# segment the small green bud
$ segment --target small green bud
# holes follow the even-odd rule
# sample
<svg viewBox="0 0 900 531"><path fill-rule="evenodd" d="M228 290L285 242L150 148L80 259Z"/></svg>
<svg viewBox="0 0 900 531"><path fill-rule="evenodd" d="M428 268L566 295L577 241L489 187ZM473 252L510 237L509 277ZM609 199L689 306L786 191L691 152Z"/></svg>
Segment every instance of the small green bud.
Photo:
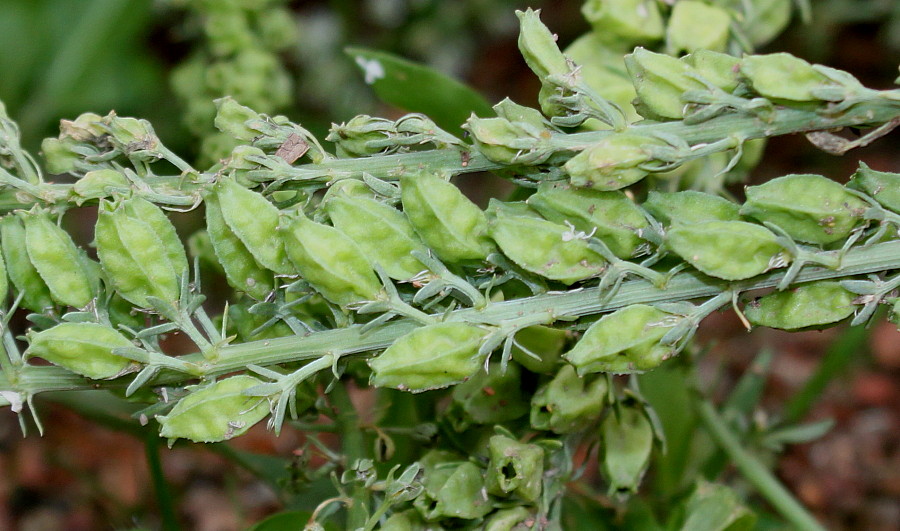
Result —
<svg viewBox="0 0 900 531"><path fill-rule="evenodd" d="M657 367L665 360L674 355L674 347L660 344L660 340L677 323L672 315L648 305L634 304L607 315L591 325L573 349L563 356L576 368L579 375L601 372L606 372L619 374L640 373Z"/></svg>
<svg viewBox="0 0 900 531"><path fill-rule="evenodd" d="M490 460L486 476L487 491L492 494L500 496L515 495L529 502L535 502L540 498L544 469L544 451L540 446L533 444L521 443L504 435L495 435L490 438L489 445Z"/></svg>
<svg viewBox="0 0 900 531"><path fill-rule="evenodd" d="M370 382L375 387L388 387L415 393L445 387L465 381L474 375L482 365L484 358L478 351L489 330L472 325L458 322L446 322L420 327L399 338L381 354L368 362L373 371Z"/></svg>
<svg viewBox="0 0 900 531"><path fill-rule="evenodd" d="M604 409L608 391L607 379L603 377L591 378L579 377L572 365L567 364L562 366L552 380L539 388L532 397L530 417L531 427L540 430L548 430L561 434L581 431L599 418Z"/></svg>
<svg viewBox="0 0 900 531"><path fill-rule="evenodd" d="M159 140L151 124L146 120L127 117L119 117L113 111L102 119L102 124L109 136L109 140L112 145L126 155L130 155L140 151L154 152L159 144Z"/></svg>
<svg viewBox="0 0 900 531"><path fill-rule="evenodd" d="M691 190L677 192L664 192L650 191L647 199L642 205L653 217L665 225L672 225L696 223L711 221L740 221L740 205L718 196Z"/></svg>
<svg viewBox="0 0 900 531"><path fill-rule="evenodd" d="M74 121L66 120L60 120L60 139L71 139L80 142L87 142L94 143L107 134L107 131L103 124L104 118L97 114L93 113L81 113Z"/></svg>
<svg viewBox="0 0 900 531"><path fill-rule="evenodd" d="M515 123L527 124L539 130L547 128L547 122L542 113L536 109L517 104L508 98L504 98L502 101L493 106L493 109L499 118Z"/></svg>
<svg viewBox="0 0 900 531"><path fill-rule="evenodd" d="M385 146L370 146L368 142L386 140L394 130L394 122L383 118L378 118L365 115L357 115L347 122L342 124L333 124L326 140L335 142L340 149L349 156L358 157L369 156L384 151Z"/></svg>
<svg viewBox="0 0 900 531"><path fill-rule="evenodd" d="M581 188L575 188L569 185L554 183L543 183L538 187L538 191L527 199L527 203L534 208L546 219L559 223L569 222L578 230L602 240L617 257L629 258L634 255L643 241L638 234L650 225L635 203L620 191L603 191Z"/></svg>
<svg viewBox="0 0 900 531"><path fill-rule="evenodd" d="M78 167L78 162L84 157L77 151L80 146L78 142L67 138L63 139L57 138L44 138L41 144L41 151L48 171L52 174L58 175L75 172Z"/></svg>
<svg viewBox="0 0 900 531"><path fill-rule="evenodd" d="M690 77L691 70L690 66L672 56L652 52L642 48L636 48L633 53L625 56L625 63L643 108L639 107L638 112L649 118L657 116L667 119L683 119L685 103L682 98L683 93L688 90L706 88L699 81ZM650 110L649 116L643 109Z"/></svg>
<svg viewBox="0 0 900 531"><path fill-rule="evenodd" d="M161 426L160 436L169 438L170 444L180 437L196 442L221 442L241 435L269 414L270 408L267 398L245 395L244 391L264 383L260 379L247 375L239 375L220 380L212 384L189 387L190 393L179 401L168 415L155 417Z"/></svg>
<svg viewBox="0 0 900 531"><path fill-rule="evenodd" d="M668 22L667 33L667 49L670 54L677 56L682 50L691 53L701 49L721 52L725 51L730 33L731 17L727 11L719 7L694 0L681 0L674 5Z"/></svg>
<svg viewBox="0 0 900 531"><path fill-rule="evenodd" d="M847 191L840 184L820 175L808 174L781 176L758 186L751 186L746 189L746 199L740 214L779 226L793 238L799 241L823 245L844 240L855 227L859 225L868 206L864 201Z"/></svg>
<svg viewBox="0 0 900 531"><path fill-rule="evenodd" d="M279 227L289 257L303 278L307 281L328 300L343 307L365 301L374 301L382 291L382 286L375 273L371 263L357 244L348 236L336 228L314 222L299 212Z"/></svg>
<svg viewBox="0 0 900 531"><path fill-rule="evenodd" d="M94 379L108 379L115 378L134 371L137 367L127 358L113 354L113 349L135 346L126 337L111 327L96 323L76 323L64 322L46 330L28 335L29 345L24 357L39 357L75 373Z"/></svg>
<svg viewBox="0 0 900 531"><path fill-rule="evenodd" d="M673 226L667 233L666 240L670 249L700 271L711 276L727 280L741 280L755 276L775 267L785 266L789 260L776 235L764 227L750 223L739 221L709 221L700 223L677 225Z"/></svg>
<svg viewBox="0 0 900 531"><path fill-rule="evenodd" d="M849 187L862 191L869 195L885 208L900 214L900 173L884 172L873 170L863 163L860 163L860 167L854 174L848 184Z"/></svg>
<svg viewBox="0 0 900 531"><path fill-rule="evenodd" d="M610 42L635 44L654 41L663 38L665 28L661 14L655 1L638 0L587 0L582 7L582 13L598 35L606 36Z"/></svg>
<svg viewBox="0 0 900 531"><path fill-rule="evenodd" d="M607 136L567 161L563 168L569 174L571 184L576 187L591 188L604 191L618 190L639 181L648 175L649 171L640 167L653 159L652 146L667 146L663 141L642 135L620 133Z"/></svg>
<svg viewBox="0 0 900 531"><path fill-rule="evenodd" d="M643 406L632 399L626 399L609 412L600 427L601 471L608 481L610 494L635 494L649 463L654 437L652 424Z"/></svg>
<svg viewBox="0 0 900 531"><path fill-rule="evenodd" d="M111 169L102 169L88 172L74 183L72 190L76 204L81 205L86 201L96 199L106 198L116 192L127 191L131 189L131 184L124 174L117 170Z"/></svg>
<svg viewBox="0 0 900 531"><path fill-rule="evenodd" d="M782 52L773 54L745 56L741 63L741 73L749 82L754 90L763 97L776 99L796 101L812 101L820 99L813 95L817 89L825 88L832 84L828 77L813 68L811 64L790 54Z"/></svg>
<svg viewBox="0 0 900 531"><path fill-rule="evenodd" d="M557 280L569 284L602 274L606 266L606 260L598 253L589 248L586 235L577 233L574 229L544 219L523 204L516 205L491 199L489 229L491 236L506 256L522 268L552 280Z"/></svg>
<svg viewBox="0 0 900 531"><path fill-rule="evenodd" d="M630 78L626 73L623 57L625 52L614 49L605 43L602 37L595 32L590 32L575 40L565 51L566 56L571 58L578 66L581 82L601 96L611 101L624 111L628 122L632 123L640 120L640 115L636 111L632 103L637 95ZM598 127L602 129L609 129L607 125L595 120L589 120L583 127Z"/></svg>
<svg viewBox="0 0 900 531"><path fill-rule="evenodd" d="M849 317L858 307L854 302L856 295L842 287L838 281L816 281L782 291L769 294L748 304L743 311L750 322L757 325L786 330L795 330L832 324Z"/></svg>
<svg viewBox="0 0 900 531"><path fill-rule="evenodd" d="M441 259L451 263L455 263L468 260L484 260L494 247L487 235L487 220L484 212L470 200L453 184L430 172L419 172L414 174L406 173L400 177L401 197L404 212L423 242Z"/></svg>
<svg viewBox="0 0 900 531"><path fill-rule="evenodd" d="M564 55L560 51L556 43L556 38L540 20L539 16L540 12L530 9L515 12L520 21L520 32L518 40L519 49L530 69L542 80L551 75L564 75L570 72L570 66Z"/></svg>
<svg viewBox="0 0 900 531"><path fill-rule="evenodd" d="M266 154L262 149L252 146L242 144L233 147L228 157L224 162L223 173L230 171L236 182L244 187L250 188L258 184L250 178L249 172L260 169L262 164L250 158L253 157L265 158ZM229 140L234 141L233 137L227 137ZM223 132L217 136L226 136Z"/></svg>

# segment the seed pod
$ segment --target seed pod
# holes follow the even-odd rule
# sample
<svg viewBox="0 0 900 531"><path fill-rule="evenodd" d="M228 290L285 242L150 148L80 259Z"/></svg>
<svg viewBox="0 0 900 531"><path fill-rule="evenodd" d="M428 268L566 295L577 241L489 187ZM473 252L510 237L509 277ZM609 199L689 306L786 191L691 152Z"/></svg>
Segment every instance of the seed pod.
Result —
<svg viewBox="0 0 900 531"><path fill-rule="evenodd" d="M183 438L196 442L218 442L231 439L244 433L269 414L269 404L267 399L243 394L247 389L263 384L261 380L248 375L238 375L204 386L192 386L188 388L192 392L179 401L168 415L155 417L161 426L160 436L170 438L170 443L179 438Z"/></svg>
<svg viewBox="0 0 900 531"><path fill-rule="evenodd" d="M351 185L335 184L329 191L324 201L325 209L335 227L350 237L362 250L371 262L379 264L391 278L405 281L428 269L411 254L414 250L427 254L427 249L418 237L408 219L402 212L370 197L366 197L348 190L348 186L365 186L356 181Z"/></svg>
<svg viewBox="0 0 900 531"><path fill-rule="evenodd" d="M727 11L719 7L692 0L683 0L674 4L667 26L667 52L677 56L682 50L690 53L702 49L718 52L724 52L728 43L732 19Z"/></svg>
<svg viewBox="0 0 900 531"><path fill-rule="evenodd" d="M684 505L684 522L678 529L701 529L731 531L747 530L756 528L756 515L742 504L736 493L730 488L724 485L716 484L701 480L694 491Z"/></svg>
<svg viewBox="0 0 900 531"><path fill-rule="evenodd" d="M802 174L780 177L758 186L751 186L746 189L746 199L740 214L779 226L793 238L800 241L824 245L845 239L860 222L868 206L865 202L844 189L840 184L820 175Z"/></svg>
<svg viewBox="0 0 900 531"><path fill-rule="evenodd" d="M226 160L222 171L234 178L235 182L244 187L250 188L259 184L250 178L249 173L254 170L261 169L261 164L257 161L253 160L252 157L257 157L264 160L267 156L263 150L257 147L243 144L233 147L229 156Z"/></svg>
<svg viewBox="0 0 900 531"><path fill-rule="evenodd" d="M263 300L275 289L273 273L258 263L254 256L226 223L219 200L218 194L210 194L205 198L207 231L217 262L223 269L228 283L234 288L245 293L258 300Z"/></svg>
<svg viewBox="0 0 900 531"><path fill-rule="evenodd" d="M185 251L171 224L159 208L140 198L131 198L116 205L101 201L95 232L95 240L99 258L113 285L122 297L139 307L148 308L147 296L154 296L168 302L176 302L180 295L179 276L187 274L187 261Z"/></svg>
<svg viewBox="0 0 900 531"><path fill-rule="evenodd" d="M545 183L540 185L537 192L528 198L527 203L548 220L558 223L570 222L578 231L593 235L604 242L615 255L625 259L631 257L643 242L637 233L650 225L635 203L622 192L618 191L607 192L588 189L579 189L566 185Z"/></svg>
<svg viewBox="0 0 900 531"><path fill-rule="evenodd" d="M563 52L578 65L582 83L588 86L598 94L619 106L625 113L627 122L631 123L641 120L632 103L637 96L630 78L625 71L623 57L624 51L620 51L616 45L609 45L604 41L604 37L594 32L589 32L575 40ZM588 120L582 127L609 129L607 125L595 120Z"/></svg>
<svg viewBox="0 0 900 531"><path fill-rule="evenodd" d="M602 256L589 248L586 239L577 234L570 228L544 219L523 204L517 206L492 199L490 208L491 216L489 223L490 234L505 255L522 268L552 280L557 280L569 284L599 275L605 270L606 262Z"/></svg>
<svg viewBox="0 0 900 531"><path fill-rule="evenodd" d="M433 520L442 518L475 519L482 518L492 510L493 506L484 486L482 471L473 463L464 461L457 464L444 463L426 472L424 478L424 492L415 500L414 505L426 520Z"/></svg>
<svg viewBox="0 0 900 531"><path fill-rule="evenodd" d="M249 108L239 104L231 96L215 99L215 103L217 111L214 123L216 128L223 132L228 134L239 140L250 141L260 134L258 131L247 126L246 122L251 121L262 120L261 116L257 113Z"/></svg>
<svg viewBox="0 0 900 531"><path fill-rule="evenodd" d="M342 124L333 124L326 140L334 142L347 155L351 157L366 157L385 151L384 145L373 146L369 142L383 141L388 139L391 133L397 133L393 121L382 118L378 118L365 115L357 115L347 122Z"/></svg>
<svg viewBox="0 0 900 531"><path fill-rule="evenodd" d="M503 100L492 107L498 117L510 122L517 123L526 124L538 129L547 129L547 122L542 113L536 109L517 104L508 98L504 98Z"/></svg>
<svg viewBox="0 0 900 531"><path fill-rule="evenodd" d="M688 55L679 59L689 65L696 74L700 75L703 79L726 92L731 93L736 89L739 83L738 70L739 72L740 59L731 55L703 49L699 49Z"/></svg>
<svg viewBox="0 0 900 531"><path fill-rule="evenodd" d="M711 221L740 221L740 206L724 198L706 193L690 190L671 193L665 192L650 191L647 199L642 205L655 219L666 225L673 225L696 223Z"/></svg>
<svg viewBox="0 0 900 531"><path fill-rule="evenodd" d="M33 265L27 253L25 230L21 220L16 215L7 215L0 222L0 237L4 259L8 275L13 284L22 296L22 306L36 312L43 312L46 308L54 307L54 301L47 285Z"/></svg>
<svg viewBox="0 0 900 531"><path fill-rule="evenodd" d="M434 524L430 524L425 521L416 509L408 509L401 512L395 512L388 517L380 527L380 531L419 531L429 529L436 531L443 531L443 527L438 527Z"/></svg>
<svg viewBox="0 0 900 531"><path fill-rule="evenodd" d="M94 379L112 379L137 369L129 359L112 353L113 349L135 346L126 337L111 327L96 323L80 322L65 322L40 332L28 334L29 346L25 353L25 357L39 357L77 374Z"/></svg>
<svg viewBox="0 0 900 531"><path fill-rule="evenodd" d="M708 275L727 280L740 280L752 277L762 273L777 265L782 265L790 260L777 240L777 236L764 227L750 223L739 221L709 221L692 224L676 225L667 232L666 239L669 248L697 269Z"/></svg>
<svg viewBox="0 0 900 531"><path fill-rule="evenodd" d="M599 418L605 406L608 390L607 380L604 376L592 379L579 377L572 365L565 364L551 381L541 386L533 396L531 402L530 421L533 428L540 430L548 430L561 434L581 431Z"/></svg>
<svg viewBox="0 0 900 531"><path fill-rule="evenodd" d="M699 81L690 77L691 69L687 64L671 56L652 52L639 47L631 54L625 56L625 64L630 75L642 107L637 108L639 113L648 118L656 116L671 119L682 119L685 103L681 97L686 90L706 88ZM644 112L645 109L650 111L649 115Z"/></svg>
<svg viewBox="0 0 900 531"><path fill-rule="evenodd" d="M750 303L744 309L745 315L750 322L757 325L786 330L795 330L832 324L849 317L858 307L854 302L856 295L843 288L838 281L817 281L798 286L784 291L774 292Z"/></svg>
<svg viewBox="0 0 900 531"><path fill-rule="evenodd" d="M579 375L601 372L607 372L619 374L643 372L655 368L674 354L673 347L659 344L663 336L675 325L672 315L648 305L636 304L618 310L605 316L590 326L573 349L563 355L576 369Z"/></svg>
<svg viewBox="0 0 900 531"><path fill-rule="evenodd" d="M849 187L862 191L869 195L884 207L895 212L900 213L900 173L884 172L873 170L863 163L860 163L860 167L854 174L848 184Z"/></svg>
<svg viewBox="0 0 900 531"><path fill-rule="evenodd" d="M524 531L532 528L533 524L537 519L536 514L521 506L498 510L487 519L484 525L484 531Z"/></svg>
<svg viewBox="0 0 900 531"><path fill-rule="evenodd" d="M457 431L462 431L472 423L479 424L493 424L507 422L525 415L530 408L524 398L522 392L521 370L516 363L510 363L503 372L499 363L492 363L487 372L478 372L470 379L454 387L452 393L453 402L451 408L460 417L456 423Z"/></svg>
<svg viewBox="0 0 900 531"><path fill-rule="evenodd" d="M107 139L115 148L127 155L145 151L150 153L150 159L157 159L162 156L156 151L160 142L152 126L147 120L128 117L118 117L115 112L111 112L102 119L101 124L108 134Z"/></svg>
<svg viewBox="0 0 900 531"><path fill-rule="evenodd" d="M642 0L589 0L583 4L582 13L598 34L606 36L611 43L620 44L629 48L634 44L644 42L650 42L663 38L665 26L656 2L646 2Z"/></svg>
<svg viewBox="0 0 900 531"><path fill-rule="evenodd" d="M740 69L742 74L758 94L767 98L796 101L812 101L820 99L814 95L817 89L825 88L832 84L828 77L814 69L811 64L790 54L782 52L772 54L747 56L742 60Z"/></svg>
<svg viewBox="0 0 900 531"><path fill-rule="evenodd" d="M289 258L305 280L328 300L343 307L364 301L372 301L377 298L382 288L371 263L357 244L347 235L333 227L313 222L299 212L280 226L280 230Z"/></svg>
<svg viewBox="0 0 900 531"><path fill-rule="evenodd" d="M553 147L549 144L550 132L544 127L536 127L530 123L514 122L501 117L489 118L479 118L473 115L467 121L464 128L468 130L480 152L492 161L504 164L536 164L545 161L553 152Z"/></svg>
<svg viewBox="0 0 900 531"><path fill-rule="evenodd" d="M75 201L79 206L88 200L105 198L109 196L117 189L130 189L131 184L125 176L120 171L112 169L102 169L88 172L82 177L75 182L72 188L72 192L75 197Z"/></svg>
<svg viewBox="0 0 900 531"><path fill-rule="evenodd" d="M219 202L221 214L226 224L240 240L260 265L280 274L291 274L295 272L286 255L283 240L273 237L277 232L280 220L278 209L261 194L243 187L230 179L221 179L215 186L213 192Z"/></svg>
<svg viewBox="0 0 900 531"><path fill-rule="evenodd" d="M561 361L561 356L568 334L566 330L537 325L522 329L515 336L516 341L512 348L512 359L531 372L542 374L554 374ZM520 345L531 353L537 355L541 359L536 359L517 345Z"/></svg>
<svg viewBox="0 0 900 531"><path fill-rule="evenodd" d="M485 214L454 185L432 173L422 172L415 174L403 174L400 179L403 210L417 233L431 250L441 259L451 263L455 263L468 260L484 260L494 247L487 235L487 220Z"/></svg>
<svg viewBox="0 0 900 531"><path fill-rule="evenodd" d="M34 210L22 216L24 220L26 251L32 264L46 284L53 299L59 303L77 308L86 307L94 297L89 272L86 268L77 248L68 233L51 221L46 213Z"/></svg>
<svg viewBox="0 0 900 531"><path fill-rule="evenodd" d="M486 476L486 485L489 493L501 496L515 495L529 502L535 502L540 497L544 469L543 465L544 455L543 449L539 445L522 443L503 435L495 435L490 438L489 445L490 460Z"/></svg>
<svg viewBox="0 0 900 531"><path fill-rule="evenodd" d="M615 410L610 412L601 424L600 433L601 470L608 481L610 494L636 493L649 462L654 439L653 427L642 405L632 399L619 403Z"/></svg>
<svg viewBox="0 0 900 531"><path fill-rule="evenodd" d="M413 392L442 388L465 381L474 375L484 362L484 355L479 354L479 349L488 330L462 322L446 322L420 327L399 338L379 356L368 362L373 371L370 381L371 385L378 387L388 387Z"/></svg>
<svg viewBox="0 0 900 531"><path fill-rule="evenodd" d="M566 75L570 70L569 63L560 51L553 35L549 30L540 20L539 15L540 11L535 11L529 8L525 12L515 11L520 23L520 31L518 39L518 46L528 66L539 78L543 79L550 75Z"/></svg>
<svg viewBox="0 0 900 531"><path fill-rule="evenodd" d="M665 142L646 136L620 133L610 135L592 145L565 163L564 168L569 175L571 184L576 187L583 187L606 191L617 190L639 181L648 175L649 171L639 167L653 159L652 146L665 146Z"/></svg>

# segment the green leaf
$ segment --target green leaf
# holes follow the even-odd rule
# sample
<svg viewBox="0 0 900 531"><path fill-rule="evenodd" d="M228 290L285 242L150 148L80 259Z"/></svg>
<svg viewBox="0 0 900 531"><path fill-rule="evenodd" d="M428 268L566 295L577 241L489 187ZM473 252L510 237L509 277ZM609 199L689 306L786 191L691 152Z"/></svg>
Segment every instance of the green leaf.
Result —
<svg viewBox="0 0 900 531"><path fill-rule="evenodd" d="M426 114L440 127L455 134L462 134L461 126L473 112L480 117L494 116L493 110L484 97L466 85L432 68L406 60L388 53L368 49L351 47L346 49L346 53L358 64L363 71L366 83L371 85L380 99L389 104L408 111Z"/></svg>

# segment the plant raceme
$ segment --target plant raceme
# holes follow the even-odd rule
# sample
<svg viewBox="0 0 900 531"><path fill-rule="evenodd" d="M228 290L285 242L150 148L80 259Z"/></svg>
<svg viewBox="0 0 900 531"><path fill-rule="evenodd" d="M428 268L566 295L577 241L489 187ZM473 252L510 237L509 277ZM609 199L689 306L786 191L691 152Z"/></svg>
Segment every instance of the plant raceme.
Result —
<svg viewBox="0 0 900 531"><path fill-rule="evenodd" d="M149 403L139 414L156 420L162 437L212 443L238 436L265 418L277 433L285 421L318 412L314 395L346 381L415 393L451 388L445 416L452 434L482 426L473 459L439 443L394 478L378 480L366 459L347 463L345 483L372 490L380 505L356 525L413 530L450 521L500 530L538 519L558 518L558 497L573 470L571 448L589 432L601 445L599 469L615 495L635 493L661 435L654 412L636 389L620 389L609 375L648 372L684 350L704 316L730 306L755 325L792 330L868 321L881 303L891 306L896 321L900 280L900 176L862 166L846 186L817 175L787 175L748 189L742 205L720 195L725 178L751 165L760 139L797 132L845 150L875 139L900 122L900 90L868 90L848 74L785 54L728 56L728 11L699 2L679 2L670 14L668 44L689 54L678 58L639 47L623 58L637 105L608 96L557 45L534 11L521 12L521 53L541 80L540 111L505 100L495 106L496 117L472 117L466 124L471 144L441 129L424 115L408 115L394 122L362 115L332 129L337 155L286 117L261 115L229 98L218 99L215 126L237 144L229 156L200 172L166 148L144 120L87 114L61 124L60 136L43 141L46 169L78 177L74 184L47 183L32 158L19 147L16 127L0 105L0 175L4 329L0 399L18 412L40 392L105 387ZM644 42L666 31L654 9L635 27L623 13L633 1L586 3L589 20ZM515 197L479 208L449 179L489 169L521 186ZM69 209L97 204L93 249L76 245L60 223ZM208 315L200 276L203 263L221 272L234 291L220 315ZM167 214L205 206L206 227L188 238L191 259ZM697 10L726 31L703 34L700 46L681 27ZM22 353L8 324L17 307L32 311ZM194 354L169 355L163 338L174 331L186 334L198 348ZM732 494L705 485L690 500L698 506ZM871 131L851 142L829 132L846 126ZM696 162L716 160L717 169L705 175ZM143 390L167 389L168 401Z"/></svg>

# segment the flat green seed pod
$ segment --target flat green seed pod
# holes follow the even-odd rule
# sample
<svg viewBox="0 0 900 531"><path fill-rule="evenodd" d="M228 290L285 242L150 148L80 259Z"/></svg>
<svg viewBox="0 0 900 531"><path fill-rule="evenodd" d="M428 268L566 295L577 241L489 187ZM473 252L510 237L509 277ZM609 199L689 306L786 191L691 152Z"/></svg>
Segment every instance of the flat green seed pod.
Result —
<svg viewBox="0 0 900 531"><path fill-rule="evenodd" d="M621 258L630 258L644 241L638 235L639 231L648 227L648 222L635 203L620 191L602 191L572 187L568 185L546 183L540 185L537 192L527 199L527 203L548 220L562 224L568 222L578 230L587 234L591 234L604 242L615 255Z"/></svg>
<svg viewBox="0 0 900 531"><path fill-rule="evenodd" d="M374 199L346 194L329 195L325 203L325 209L335 227L355 241L373 264L378 262L390 278L405 281L427 269L422 263L411 255L412 250L427 253L427 249L415 232L407 217L398 210Z"/></svg>
<svg viewBox="0 0 900 531"><path fill-rule="evenodd" d="M239 375L220 380L210 385L192 387L192 392L178 402L168 415L155 417L161 426L160 436L173 440L182 438L197 442L221 442L241 435L269 414L269 401L263 397L243 395L244 391L264 382L250 375Z"/></svg>
<svg viewBox="0 0 900 531"><path fill-rule="evenodd" d="M561 363L561 356L568 334L567 330L554 328L540 325L535 325L520 330L516 333L515 342L512 348L512 358L529 371L540 374L555 374L557 366ZM522 349L526 349L532 354L538 355L540 359L536 359Z"/></svg>
<svg viewBox="0 0 900 531"><path fill-rule="evenodd" d="M860 163L860 167L853 175L847 186L864 192L873 198L882 206L896 213L900 213L900 173L884 172L873 170L864 164Z"/></svg>
<svg viewBox="0 0 900 531"><path fill-rule="evenodd" d="M29 346L25 353L25 357L39 357L75 373L93 379L106 379L118 377L136 368L131 360L111 353L114 348L134 347L133 343L116 330L108 326L96 323L83 323L65 322L40 332L29 334Z"/></svg>
<svg viewBox="0 0 900 531"><path fill-rule="evenodd" d="M295 271L285 252L283 240L274 236L277 232L280 221L278 209L261 194L243 187L231 179L222 179L214 186L214 192L219 202L221 215L227 225L241 241L259 264L279 274L291 274Z"/></svg>
<svg viewBox="0 0 900 531"><path fill-rule="evenodd" d="M416 499L415 506L426 519L431 520L445 518L468 519L480 519L493 510L493 504L485 489L485 483L482 470L472 462L463 461L456 464L447 464L430 473L426 472L426 480L429 484L425 492Z"/></svg>
<svg viewBox="0 0 900 531"><path fill-rule="evenodd" d="M379 356L368 362L373 371L370 381L371 385L378 387L388 387L413 392L419 392L446 387L467 380L483 365L484 357L478 353L482 341L489 331L467 323L451 322L423 326L398 339Z"/></svg>
<svg viewBox="0 0 900 531"><path fill-rule="evenodd" d="M703 49L699 49L679 59L691 66L694 72L699 75L706 81L720 88L726 92L731 93L737 88L739 81L737 73L740 59L731 55Z"/></svg>
<svg viewBox="0 0 900 531"><path fill-rule="evenodd" d="M215 194L210 194L205 198L206 212L207 233L218 263L222 266L228 283L234 288L245 293L258 300L263 300L275 289L273 273L259 264L243 243L232 231L223 218L218 198Z"/></svg>
<svg viewBox="0 0 900 531"><path fill-rule="evenodd" d="M404 212L417 233L428 247L441 259L451 263L469 260L483 260L494 249L487 235L487 220L483 211L471 201L453 184L431 173L423 172L412 175L404 174L400 179L402 204Z"/></svg>
<svg viewBox="0 0 900 531"><path fill-rule="evenodd" d="M149 225L165 247L166 255L177 274L181 275L186 274L189 269L189 265L184 247L172 223L163 211L156 205L139 197L133 197L122 202L121 206L130 217L137 219Z"/></svg>
<svg viewBox="0 0 900 531"><path fill-rule="evenodd" d="M376 300L382 288L371 263L357 244L347 235L333 227L313 222L301 214L283 224L281 234L289 257L303 278L328 300L343 307L351 304Z"/></svg>
<svg viewBox="0 0 900 531"><path fill-rule="evenodd" d="M453 407L459 409L463 426L471 423L482 424L496 424L510 421L528 413L529 407L522 391L521 370L516 362L508 364L504 372L498 363L491 363L488 372L478 372L468 380L455 386L452 391ZM492 389L487 394L484 389Z"/></svg>
<svg viewBox="0 0 900 531"><path fill-rule="evenodd" d="M690 66L674 57L665 54L657 53L638 47L633 53L625 56L625 63L640 101L639 112L643 115L645 109L650 111L650 117L655 116L670 119L681 119L684 114L685 103L681 97L686 90L705 88L703 84L689 76L692 70Z"/></svg>
<svg viewBox="0 0 900 531"><path fill-rule="evenodd" d="M50 290L33 265L27 253L25 239L25 230L21 220L16 215L7 215L0 222L0 237L6 269L10 279L18 292L23 294L21 305L35 312L42 312L46 309L55 306Z"/></svg>
<svg viewBox="0 0 900 531"><path fill-rule="evenodd" d="M817 89L828 87L831 82L825 75L815 70L811 64L790 54L782 52L771 54L745 56L741 63L740 70L742 75L747 79L754 90L763 97L776 99L796 101L810 101L819 100L812 93Z"/></svg>
<svg viewBox="0 0 900 531"><path fill-rule="evenodd" d="M145 308L149 307L147 296L154 296L169 302L176 302L180 296L179 275L169 258L169 251L152 226L128 215L124 208L116 208L107 202L102 202L99 210L98 219L95 229L95 242L102 267L106 271L116 290L122 297L137 306Z"/></svg>
<svg viewBox="0 0 900 531"><path fill-rule="evenodd" d="M540 497L544 470L544 450L536 444L523 443L504 435L497 435L491 436L488 445L490 459L486 473L486 486L488 493L503 496L513 494L529 502L535 502Z"/></svg>
<svg viewBox="0 0 900 531"><path fill-rule="evenodd" d="M673 193L650 191L647 199L642 205L655 219L666 225L673 225L706 222L711 221L740 221L740 205L721 197L697 191L687 190Z"/></svg>
<svg viewBox="0 0 900 531"><path fill-rule="evenodd" d="M653 146L664 146L665 142L645 136L622 133L616 133L608 136L593 144L566 162L564 166L572 186L605 191L618 190L639 181L650 173L639 166L649 161L652 157L649 148Z"/></svg>
<svg viewBox="0 0 900 531"><path fill-rule="evenodd" d="M25 238L26 251L32 264L46 284L54 300L61 304L77 308L86 307L94 297L90 277L80 254L69 234L59 227L43 213L31 213L24 216Z"/></svg>
<svg viewBox="0 0 900 531"><path fill-rule="evenodd" d="M669 248L697 269L708 275L727 280L739 280L749 278L765 272L776 264L782 265L789 260L778 241L776 235L762 226L740 221L709 221L701 223L678 225L671 228L666 235L666 241Z"/></svg>
<svg viewBox="0 0 900 531"><path fill-rule="evenodd" d="M750 303L744 309L744 313L751 324L786 330L795 330L832 324L851 316L858 307L853 302L856 295L843 288L838 281L817 281L778 292L774 292Z"/></svg>
<svg viewBox="0 0 900 531"><path fill-rule="evenodd" d="M621 309L605 316L590 326L573 349L563 355L576 369L579 375L601 372L620 374L639 373L655 368L673 354L673 347L660 345L659 341L674 326L671 315L648 305L636 304Z"/></svg>
<svg viewBox="0 0 900 531"><path fill-rule="evenodd" d="M585 426L598 420L605 407L608 391L607 378L600 376L591 380L577 375L573 365L564 364L551 381L541 386L534 394L531 401L530 420L532 427L539 430L547 430L562 434L583 430Z"/></svg>
<svg viewBox="0 0 900 531"><path fill-rule="evenodd" d="M601 471L608 481L610 494L633 493L637 491L650 459L654 438L653 427L646 413L640 405L627 402L620 405L616 413L607 414L600 427Z"/></svg>
<svg viewBox="0 0 900 531"><path fill-rule="evenodd" d="M746 200L741 210L742 215L779 226L793 238L799 241L824 245L845 239L855 227L862 223L862 217L868 206L864 201L847 191L840 184L820 175L808 174L799 174L780 177L758 186L751 186L746 189Z"/></svg>
<svg viewBox="0 0 900 531"><path fill-rule="evenodd" d="M492 215L489 224L490 234L505 255L522 268L552 280L557 280L569 284L600 275L605 270L606 262L602 256L589 248L586 240L578 235L569 227L540 218L537 214L531 215L522 215L516 208L492 199L490 210Z"/></svg>

